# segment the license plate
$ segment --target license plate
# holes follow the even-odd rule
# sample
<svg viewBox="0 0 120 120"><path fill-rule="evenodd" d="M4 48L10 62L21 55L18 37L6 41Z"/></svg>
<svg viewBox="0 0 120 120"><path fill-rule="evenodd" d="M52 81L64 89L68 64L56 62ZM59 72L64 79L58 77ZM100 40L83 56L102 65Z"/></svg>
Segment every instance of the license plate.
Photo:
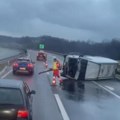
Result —
<svg viewBox="0 0 120 120"><path fill-rule="evenodd" d="M27 70L24 68L20 68L20 70Z"/></svg>

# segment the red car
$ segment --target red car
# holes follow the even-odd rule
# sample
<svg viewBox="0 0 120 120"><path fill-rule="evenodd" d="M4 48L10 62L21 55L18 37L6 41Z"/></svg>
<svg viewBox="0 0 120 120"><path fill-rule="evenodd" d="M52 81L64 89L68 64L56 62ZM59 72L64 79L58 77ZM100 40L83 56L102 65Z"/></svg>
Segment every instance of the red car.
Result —
<svg viewBox="0 0 120 120"><path fill-rule="evenodd" d="M43 51L39 51L41 52L38 52L37 56L37 60L40 61L46 61L47 59L47 54Z"/></svg>
<svg viewBox="0 0 120 120"><path fill-rule="evenodd" d="M17 59L17 60L13 65L13 74L22 73L26 73L32 75L34 72L34 66L31 60L27 58L19 58L21 59Z"/></svg>

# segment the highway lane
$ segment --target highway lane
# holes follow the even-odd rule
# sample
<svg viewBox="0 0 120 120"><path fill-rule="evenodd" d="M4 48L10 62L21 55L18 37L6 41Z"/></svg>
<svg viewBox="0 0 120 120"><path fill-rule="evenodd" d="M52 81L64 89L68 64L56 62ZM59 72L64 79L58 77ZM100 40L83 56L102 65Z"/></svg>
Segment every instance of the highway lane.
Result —
<svg viewBox="0 0 120 120"><path fill-rule="evenodd" d="M120 96L120 80L114 79L115 80L111 80L107 81L109 80L103 81L99 81L97 82L100 86L101 85L106 88L112 91L113 92L114 92L118 95Z"/></svg>
<svg viewBox="0 0 120 120"><path fill-rule="evenodd" d="M57 86L55 87L50 86L52 78L52 72L39 75L38 76L38 72L45 70L45 66L42 62L36 61L36 52L34 51L30 51L30 55L33 60L34 62L35 60L35 73L33 76L15 75L15 76L11 73L5 78L12 79L23 80L27 82L27 83L31 88L36 90L36 95L34 96L33 107L33 120L41 120L39 119L46 120L61 120L63 119L59 108L55 98L54 96L55 94L59 95L59 96L66 111L68 116L69 116L70 120L98 120L108 120L106 119L113 120L120 120L120 113L119 115L120 108L120 101L119 96L117 97L109 92L110 91L111 91L117 95L120 95L120 85L119 81L114 80L104 81L98 81L96 85L93 81L87 81L82 84L81 84L79 88L76 83L68 83L67 81L65 85L64 85L66 89L62 89L64 88L58 85L60 84L57 81ZM48 54L48 66L51 67L54 54ZM59 59L63 59L60 56Z"/></svg>
<svg viewBox="0 0 120 120"><path fill-rule="evenodd" d="M27 82L27 83L30 87L30 88L35 90L36 91L36 95L34 95L33 104L33 120L63 120L57 104L51 89L51 86L50 85L47 77L46 74L38 75L39 72L45 70L45 67L43 63L38 61L36 61L36 52L32 51L31 51L30 55L33 60L35 63L35 72L33 76L25 75L14 75L11 73L7 76L4 78L11 79L22 80L26 82Z"/></svg>
<svg viewBox="0 0 120 120"><path fill-rule="evenodd" d="M80 87L77 86L77 84L72 82L73 83L66 82L65 86L66 90L64 90L59 86L53 88L53 93L55 93L59 94L60 97L69 116L71 120L80 120L78 119L85 120L91 120L89 119L96 120L108 120L106 119L113 120L119 120L120 118L120 113L119 115L120 107L120 84L119 80L117 80L113 79L115 80L91 81L86 81L80 85ZM54 56L54 54L49 54L50 56ZM49 75L50 79L52 75L50 73Z"/></svg>
<svg viewBox="0 0 120 120"><path fill-rule="evenodd" d="M76 85L71 89L71 85L69 89L63 92L60 88L58 92L62 101L63 102L67 112L68 112L68 114L72 120L79 120L78 118L82 119L83 120L91 120L89 119L96 120L108 120L106 119L113 120L119 120L120 118L119 109L120 111L120 99L119 99L103 89L98 86L95 85L91 82L85 82L84 87L82 86L83 87L79 89Z"/></svg>

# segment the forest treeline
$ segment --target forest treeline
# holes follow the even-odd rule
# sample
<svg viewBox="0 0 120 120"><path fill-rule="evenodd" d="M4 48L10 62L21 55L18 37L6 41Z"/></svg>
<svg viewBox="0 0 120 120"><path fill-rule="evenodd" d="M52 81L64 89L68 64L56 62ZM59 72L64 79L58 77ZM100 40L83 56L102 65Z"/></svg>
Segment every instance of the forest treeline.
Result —
<svg viewBox="0 0 120 120"><path fill-rule="evenodd" d="M16 37L0 36L0 46L5 47L20 49L35 49L39 50L39 44L44 44L45 46L45 50L57 52L66 54L72 52L76 52L83 55L90 55L101 56L108 57L113 59L120 60L120 39L113 39L110 41L104 42L99 42L83 41L77 40L79 41L71 41L55 37L48 36L34 37Z"/></svg>

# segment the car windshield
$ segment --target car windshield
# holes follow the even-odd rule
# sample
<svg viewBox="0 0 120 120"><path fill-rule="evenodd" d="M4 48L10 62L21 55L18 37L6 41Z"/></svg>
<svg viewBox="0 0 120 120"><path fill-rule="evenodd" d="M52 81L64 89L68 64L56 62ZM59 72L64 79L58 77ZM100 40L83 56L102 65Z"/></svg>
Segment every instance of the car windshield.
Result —
<svg viewBox="0 0 120 120"><path fill-rule="evenodd" d="M8 104L19 105L23 105L23 99L21 91L18 89L4 88L0 88L0 104Z"/></svg>

